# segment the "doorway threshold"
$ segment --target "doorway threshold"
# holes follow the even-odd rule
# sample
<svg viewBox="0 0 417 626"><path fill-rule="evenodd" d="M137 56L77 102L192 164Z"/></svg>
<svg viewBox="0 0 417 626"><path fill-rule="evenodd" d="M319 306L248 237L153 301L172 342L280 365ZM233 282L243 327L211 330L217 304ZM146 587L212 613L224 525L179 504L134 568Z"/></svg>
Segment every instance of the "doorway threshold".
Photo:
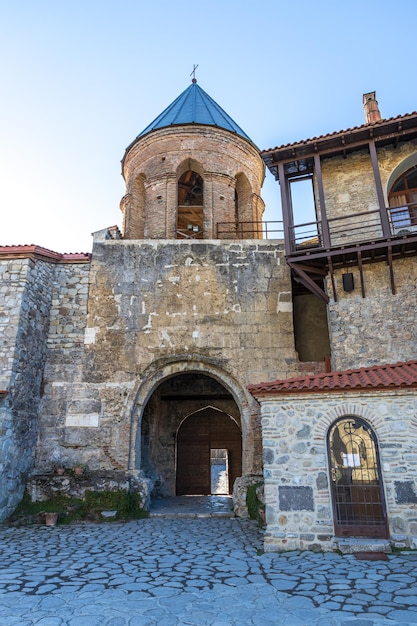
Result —
<svg viewBox="0 0 417 626"><path fill-rule="evenodd" d="M154 518L234 518L233 503L232 496L208 495L210 496L192 495L182 496L159 498L152 499L149 513L149 517Z"/></svg>

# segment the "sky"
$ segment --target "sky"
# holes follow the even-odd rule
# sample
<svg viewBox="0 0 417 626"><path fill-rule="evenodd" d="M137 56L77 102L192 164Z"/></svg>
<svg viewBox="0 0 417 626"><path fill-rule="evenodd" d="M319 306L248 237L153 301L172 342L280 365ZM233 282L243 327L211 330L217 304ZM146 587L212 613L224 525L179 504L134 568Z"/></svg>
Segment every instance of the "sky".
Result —
<svg viewBox="0 0 417 626"><path fill-rule="evenodd" d="M120 163L127 145L190 84L193 66L198 64L196 75L199 84L235 121L261 150L364 124L362 94L375 90L382 117L387 118L417 111L417 82L415 76L415 30L417 7L416 0L351 0L344 2L325 0L289 2L285 0L212 0L205 2L126 0L0 0L0 55L2 59L0 113L0 245L34 244L59 252L91 252L93 232L114 225L122 225L119 203L125 192ZM266 205L265 220L280 220L279 186L268 171L262 193Z"/></svg>

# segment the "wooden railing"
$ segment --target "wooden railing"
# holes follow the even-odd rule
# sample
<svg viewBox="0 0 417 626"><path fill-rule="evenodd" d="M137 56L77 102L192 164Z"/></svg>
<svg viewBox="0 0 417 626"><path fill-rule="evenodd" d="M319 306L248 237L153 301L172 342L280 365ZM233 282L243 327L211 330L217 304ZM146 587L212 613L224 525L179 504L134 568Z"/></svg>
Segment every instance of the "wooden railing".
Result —
<svg viewBox="0 0 417 626"><path fill-rule="evenodd" d="M330 247L332 248L384 239L384 237L379 209L360 213L350 213L327 219ZM216 223L216 239L284 239L283 221L247 222L230 222ZM295 253L301 250L316 249L323 249L323 221L319 221L297 224L289 228L290 237L290 251ZM417 202L399 207L387 208L390 230L390 238L402 237L412 235L417 235Z"/></svg>
<svg viewBox="0 0 417 626"><path fill-rule="evenodd" d="M283 221L262 221L256 222L246 221L244 222L225 222L216 224L216 239L283 239Z"/></svg>
<svg viewBox="0 0 417 626"><path fill-rule="evenodd" d="M354 244L380 240L386 238L383 232L380 214L378 210L359 213L352 213L328 219L328 224L330 248L334 248ZM321 221L290 226L290 248L292 252L309 249L323 249L323 226ZM417 234L417 203L393 208L387 208L390 230L389 238L403 237Z"/></svg>

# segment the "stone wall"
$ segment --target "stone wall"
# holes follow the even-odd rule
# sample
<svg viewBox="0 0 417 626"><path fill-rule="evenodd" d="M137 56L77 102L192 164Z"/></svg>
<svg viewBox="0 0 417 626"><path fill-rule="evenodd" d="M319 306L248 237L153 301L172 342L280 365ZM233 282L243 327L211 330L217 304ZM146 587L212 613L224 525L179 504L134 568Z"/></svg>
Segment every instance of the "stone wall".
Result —
<svg viewBox="0 0 417 626"><path fill-rule="evenodd" d="M328 328L326 304L320 299L312 294L303 294L293 296L294 318L295 346L301 362L314 362L323 366L325 358L330 355L329 333Z"/></svg>
<svg viewBox="0 0 417 626"><path fill-rule="evenodd" d="M325 202L332 244L339 245L363 240L365 229L369 239L382 236L379 214L379 205L370 154L366 149L349 154L346 158L342 156L322 160L322 171ZM385 204L388 208L388 200L389 188L395 180L392 176L393 172L404 162L410 167L416 163L417 140L392 145L393 144L378 148L377 155L382 188L385 200ZM317 200L318 215L320 215L320 209L318 189L315 181L315 196Z"/></svg>
<svg viewBox="0 0 417 626"><path fill-rule="evenodd" d="M363 228L365 217L351 219L350 215L379 211L378 199L375 185L371 159L368 151L357 151L346 158L342 156L329 159L323 159L322 169L324 192L327 216L330 221L329 226L333 243L338 245L342 243L360 240L360 232L354 230L355 224ZM369 217L368 230L375 236L380 235L380 230L372 226L373 219L379 225L379 216L377 214ZM339 218L335 222L333 218Z"/></svg>
<svg viewBox="0 0 417 626"><path fill-rule="evenodd" d="M298 394L261 399L261 409L267 530L265 536L265 551L305 549L333 550L337 548L337 540L334 535L326 441L328 431L333 422L344 415L354 415L362 418L373 428L378 440L383 482L390 528L391 543L398 547L417 548L417 524L416 520L417 490L416 480L417 460L414 444L417 432L416 410L417 402L415 391L362 392Z"/></svg>
<svg viewBox="0 0 417 626"><path fill-rule="evenodd" d="M331 299L328 309L332 363L333 370L340 370L376 364L393 363L415 359L417 352L417 258L394 260L395 296L391 291L389 267L386 263L377 263L364 266L363 271L366 298L361 295L360 277L358 268L348 268L354 277L355 290L351 292L344 292L342 285L342 270L335 271L335 280L338 300ZM328 279L328 294L332 295L331 283Z"/></svg>
<svg viewBox="0 0 417 626"><path fill-rule="evenodd" d="M89 284L90 262L79 264L60 264L55 267L54 281L52 291L49 332L47 336L47 357L44 374L44 392L40 409L40 434L37 452L36 465L39 470L45 471L58 462L64 462L68 465L76 462L70 442L67 455L64 434L65 424L73 419L75 424L86 393L82 384L82 377ZM86 401L90 407L94 402L94 398L87 395ZM81 398L76 393L82 387ZM83 411L87 410L84 404Z"/></svg>
<svg viewBox="0 0 417 626"><path fill-rule="evenodd" d="M53 461L52 456L62 456L68 466L80 459L92 469L140 469L140 420L149 398L164 378L182 372L199 372L215 379L232 395L241 413L244 444L244 472L259 473L261 453L256 404L246 390L247 384L297 374L299 365L294 346L290 274L284 259L282 243L262 241L231 242L207 241L193 242L104 240L99 236L95 241L89 283L87 324L83 335L87 298L84 290L87 268L75 279L64 278L62 292L54 294L40 425L41 433L37 459L37 471L44 471Z"/></svg>
<svg viewBox="0 0 417 626"><path fill-rule="evenodd" d="M7 396L2 401L0 416L0 482L1 486L0 509L0 519L4 519L12 512L22 496L27 477L33 466L38 432L37 427L37 417L42 385L42 380L46 351L46 340L49 323L49 316L54 266L43 261L26 258L0 261L1 286L0 343L0 388L7 390Z"/></svg>

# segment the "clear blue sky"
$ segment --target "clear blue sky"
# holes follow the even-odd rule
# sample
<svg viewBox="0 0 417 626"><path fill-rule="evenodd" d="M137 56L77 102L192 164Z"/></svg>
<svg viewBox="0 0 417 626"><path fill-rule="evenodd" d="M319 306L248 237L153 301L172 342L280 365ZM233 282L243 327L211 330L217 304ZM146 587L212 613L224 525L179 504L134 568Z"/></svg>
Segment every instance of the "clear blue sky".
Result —
<svg viewBox="0 0 417 626"><path fill-rule="evenodd" d="M363 124L362 93L375 90L382 115L387 118L417 110L417 82L415 78L417 4L416 0L351 0L344 2L325 0L288 2L284 0L211 0L203 3L133 0L0 0L0 51L2 59L0 113L0 169L1 245L34 243L60 252L91 251L93 231L122 222L118 203L125 192L119 164L127 144L189 85L193 64L199 64L196 75L200 86L209 93L262 149ZM279 219L279 185L268 175L263 191L267 219Z"/></svg>

